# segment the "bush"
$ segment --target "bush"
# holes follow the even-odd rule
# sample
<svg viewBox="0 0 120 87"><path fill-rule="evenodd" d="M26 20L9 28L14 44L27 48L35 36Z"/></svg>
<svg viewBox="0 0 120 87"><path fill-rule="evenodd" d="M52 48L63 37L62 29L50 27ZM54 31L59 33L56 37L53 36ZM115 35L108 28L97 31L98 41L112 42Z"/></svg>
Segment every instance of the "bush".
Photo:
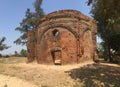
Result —
<svg viewBox="0 0 120 87"><path fill-rule="evenodd" d="M0 58L2 58L2 54L0 54Z"/></svg>
<svg viewBox="0 0 120 87"><path fill-rule="evenodd" d="M25 57L27 57L27 50L23 49L22 49L20 53L20 56Z"/></svg>
<svg viewBox="0 0 120 87"><path fill-rule="evenodd" d="M118 55L114 58L114 62L120 64L120 55Z"/></svg>
<svg viewBox="0 0 120 87"><path fill-rule="evenodd" d="M7 58L11 57L9 55L5 55L1 57Z"/></svg>

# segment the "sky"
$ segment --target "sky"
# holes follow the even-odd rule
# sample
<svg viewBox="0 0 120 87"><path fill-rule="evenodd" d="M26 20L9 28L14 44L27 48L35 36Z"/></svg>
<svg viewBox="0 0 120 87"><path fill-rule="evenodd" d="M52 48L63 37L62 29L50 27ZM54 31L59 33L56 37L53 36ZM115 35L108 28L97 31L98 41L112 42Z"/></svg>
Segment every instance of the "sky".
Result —
<svg viewBox="0 0 120 87"><path fill-rule="evenodd" d="M35 0L0 0L0 38L5 36L6 38L5 42L3 42L9 46L11 46L10 48L0 52L0 53L5 54L12 54L16 51L20 52L21 49L26 49L26 46L17 45L13 43L21 34L19 31L15 31L15 28L19 26L19 24L25 16L25 12L27 8L31 8L29 9L34 12L34 8L33 4ZM77 10L90 17L91 14L90 13L91 7L89 6L87 6L87 0L43 0L42 4L41 8L42 7L45 13L46 14L56 11L66 9L70 9Z"/></svg>

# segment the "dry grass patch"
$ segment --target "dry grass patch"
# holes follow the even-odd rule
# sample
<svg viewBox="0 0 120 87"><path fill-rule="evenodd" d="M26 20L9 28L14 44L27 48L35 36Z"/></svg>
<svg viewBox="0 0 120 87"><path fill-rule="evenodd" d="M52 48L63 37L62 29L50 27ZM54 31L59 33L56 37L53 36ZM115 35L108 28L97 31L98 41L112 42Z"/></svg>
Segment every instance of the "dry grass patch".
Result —
<svg viewBox="0 0 120 87"><path fill-rule="evenodd" d="M1 73L7 76L8 75L12 77L16 77L24 80L30 83L32 83L38 86L39 87L119 87L120 85L120 67L119 65L106 63L96 64L92 62L83 63L79 64L69 65L58 66L52 65L41 65L34 62L29 64L26 64L26 58L21 59L19 58L14 58L12 59L2 60L2 63L0 63L0 71Z"/></svg>

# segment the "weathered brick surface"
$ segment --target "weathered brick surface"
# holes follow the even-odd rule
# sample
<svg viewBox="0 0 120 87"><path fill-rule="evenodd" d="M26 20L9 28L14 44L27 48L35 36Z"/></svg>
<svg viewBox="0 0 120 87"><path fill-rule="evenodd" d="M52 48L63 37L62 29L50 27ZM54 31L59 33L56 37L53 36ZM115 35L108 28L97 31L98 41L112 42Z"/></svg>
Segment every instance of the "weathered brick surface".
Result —
<svg viewBox="0 0 120 87"><path fill-rule="evenodd" d="M27 46L28 50L28 62L30 62L36 59L38 63L53 64L58 60L55 59L59 59L61 62L61 64L66 64L79 63L85 61L91 60L95 60L96 54L96 34L97 32L95 20L92 19L84 15L78 11L72 10L60 10L62 11L57 11L49 14L43 17L39 22L36 28L36 29L33 30L28 32L28 42Z"/></svg>

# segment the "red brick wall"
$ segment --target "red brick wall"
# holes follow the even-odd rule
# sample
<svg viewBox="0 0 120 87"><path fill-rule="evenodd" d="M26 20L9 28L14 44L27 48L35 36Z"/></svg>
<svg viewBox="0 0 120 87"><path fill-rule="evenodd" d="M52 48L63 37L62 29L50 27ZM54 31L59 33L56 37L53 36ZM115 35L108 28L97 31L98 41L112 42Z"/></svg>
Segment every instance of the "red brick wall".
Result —
<svg viewBox="0 0 120 87"><path fill-rule="evenodd" d="M94 20L84 15L77 11L71 10L61 10L63 11L54 12L42 18L39 23L35 30L32 31L28 33L28 51L29 49L32 51L28 52L28 60L33 59L34 61L35 57L38 63L54 64L54 58L52 53L51 55L51 50L58 51L54 49L58 49L59 50L58 54L56 53L53 55L59 55L57 56L58 58L60 54L62 64L66 64L79 63L81 62L95 59L96 51L96 33L97 29L96 24ZM56 30L60 33L59 34L56 40L55 37L53 33L54 30ZM32 40L32 44L31 42ZM32 33L33 32L35 33Z"/></svg>

